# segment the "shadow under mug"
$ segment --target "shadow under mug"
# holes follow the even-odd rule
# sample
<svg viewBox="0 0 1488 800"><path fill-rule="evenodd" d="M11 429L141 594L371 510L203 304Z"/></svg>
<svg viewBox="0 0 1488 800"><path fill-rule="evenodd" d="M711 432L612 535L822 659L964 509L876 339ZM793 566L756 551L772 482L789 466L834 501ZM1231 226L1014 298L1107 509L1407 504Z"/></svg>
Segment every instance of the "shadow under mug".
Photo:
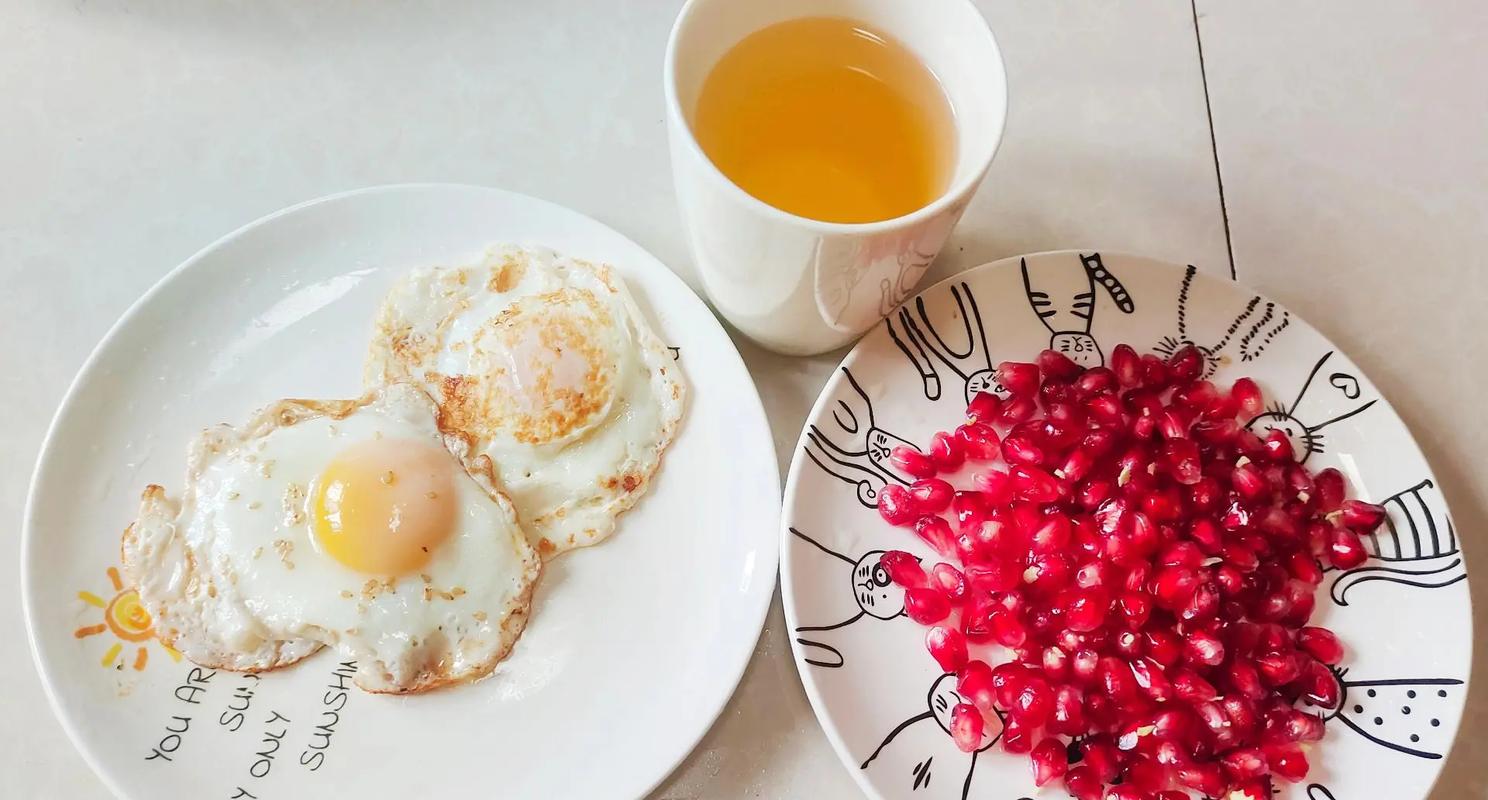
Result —
<svg viewBox="0 0 1488 800"><path fill-rule="evenodd" d="M852 342L910 295L950 234L991 163L1001 139L1007 104L1006 78L999 48L986 22L969 0L688 0L673 26L666 52L664 74L668 134L677 199L700 277L712 305L741 332L770 349L793 356L824 352ZM947 189L931 203L901 217L870 223L848 224L823 222L790 214L752 197L719 171L698 145L688 122L705 80L715 64L742 38L774 23L807 16L848 17L891 34L908 47L939 79L954 113L958 150Z"/></svg>

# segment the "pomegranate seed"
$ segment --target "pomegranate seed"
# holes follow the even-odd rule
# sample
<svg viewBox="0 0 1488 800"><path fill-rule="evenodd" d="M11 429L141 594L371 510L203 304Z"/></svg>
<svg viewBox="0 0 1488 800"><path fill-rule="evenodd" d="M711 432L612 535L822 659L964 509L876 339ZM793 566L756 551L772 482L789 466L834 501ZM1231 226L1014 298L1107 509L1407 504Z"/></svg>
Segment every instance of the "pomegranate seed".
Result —
<svg viewBox="0 0 1488 800"><path fill-rule="evenodd" d="M1328 557L1330 562L1334 567L1345 570L1360 566L1367 559L1368 555L1358 534L1347 528L1334 528L1328 547Z"/></svg>
<svg viewBox="0 0 1488 800"><path fill-rule="evenodd" d="M1013 499L1014 490L1009 475L1005 472L993 468L974 474L973 480L979 491L986 496L980 499L983 503L983 510L987 505L996 506L1005 505Z"/></svg>
<svg viewBox="0 0 1488 800"><path fill-rule="evenodd" d="M1299 782L1305 778L1310 768L1306 757L1301 748L1294 745L1284 745L1266 749L1266 760L1272 774L1292 782Z"/></svg>
<svg viewBox="0 0 1488 800"><path fill-rule="evenodd" d="M951 709L950 726L951 736L960 750L964 752L975 752L980 746L984 731L984 719L982 714L974 705L967 703L958 703Z"/></svg>
<svg viewBox="0 0 1488 800"><path fill-rule="evenodd" d="M1057 779L1064 777L1068 769L1068 758L1065 745L1057 738L1049 737L1040 742L1030 753L1030 762L1036 786L1041 787Z"/></svg>
<svg viewBox="0 0 1488 800"><path fill-rule="evenodd" d="M1144 800L1150 800L1155 792L1164 789L1168 782L1168 771L1153 759L1142 757L1132 759L1126 768L1123 784L1119 788L1130 788L1138 791Z"/></svg>
<svg viewBox="0 0 1488 800"><path fill-rule="evenodd" d="M1249 501L1261 500L1271 490L1258 466L1246 457L1241 457L1232 472L1231 479L1233 486L1242 499Z"/></svg>
<svg viewBox="0 0 1488 800"><path fill-rule="evenodd" d="M1175 612L1190 602L1200 582L1200 577L1194 570L1183 566L1167 566L1158 571L1154 579L1153 590L1154 598L1159 606Z"/></svg>
<svg viewBox="0 0 1488 800"><path fill-rule="evenodd" d="M1113 656L1107 656L1100 659L1100 685L1105 692L1106 696L1119 702L1130 699L1136 696L1138 689L1136 681L1129 664Z"/></svg>
<svg viewBox="0 0 1488 800"><path fill-rule="evenodd" d="M1055 471L1055 476L1063 480L1074 482L1083 479L1095 464L1096 456L1089 447L1082 444L1070 452L1061 465Z"/></svg>
<svg viewBox="0 0 1488 800"><path fill-rule="evenodd" d="M1054 694L1048 683L1041 678L1033 677L1026 679L1017 687L1007 710L1009 715L1032 729L1040 727L1047 721L1053 709Z"/></svg>
<svg viewBox="0 0 1488 800"><path fill-rule="evenodd" d="M1283 686L1297 680L1301 675L1302 667L1293 653L1268 653L1257 658L1256 665L1262 679L1271 686Z"/></svg>
<svg viewBox="0 0 1488 800"><path fill-rule="evenodd" d="M996 433L990 425L979 422L969 422L956 428L954 435L964 454L965 459L973 461L991 461L999 455L1000 441Z"/></svg>
<svg viewBox="0 0 1488 800"><path fill-rule="evenodd" d="M1172 684L1164 673L1161 667L1142 659L1137 659L1130 662L1130 669L1139 688L1155 701L1162 703L1172 698L1176 693Z"/></svg>
<svg viewBox="0 0 1488 800"><path fill-rule="evenodd" d="M943 592L953 604L959 605L965 602L970 590L969 583L961 571L949 563L942 562L936 564L931 571L932 584Z"/></svg>
<svg viewBox="0 0 1488 800"><path fill-rule="evenodd" d="M1152 800L1152 796L1148 793L1130 784L1124 784L1111 787L1107 792L1104 800Z"/></svg>
<svg viewBox="0 0 1488 800"><path fill-rule="evenodd" d="M968 700L983 712L992 713L995 707L995 694L992 682L992 671L985 662L978 660L969 660L957 671L957 693L964 699Z"/></svg>
<svg viewBox="0 0 1488 800"><path fill-rule="evenodd" d="M1218 696L1214 686L1193 671L1185 668L1180 668L1170 677L1174 693L1180 699L1189 703L1212 700Z"/></svg>
<svg viewBox="0 0 1488 800"><path fill-rule="evenodd" d="M1012 397L1004 403L997 419L997 424L1007 428L1025 422L1033 418L1037 411L1037 402L1031 397L1021 396L1023 397Z"/></svg>
<svg viewBox="0 0 1488 800"><path fill-rule="evenodd" d="M945 672L950 673L956 672L966 665L968 657L967 643L963 634L952 627L936 626L928 631L926 637L926 648Z"/></svg>
<svg viewBox="0 0 1488 800"><path fill-rule="evenodd" d="M1231 789L1225 800L1272 800L1272 786L1268 775L1247 780L1241 781Z"/></svg>
<svg viewBox="0 0 1488 800"><path fill-rule="evenodd" d="M890 461L893 466L903 472L917 478L927 478L933 476L939 471L930 457L907 445L897 445L890 452Z"/></svg>
<svg viewBox="0 0 1488 800"><path fill-rule="evenodd" d="M1147 656L1165 668L1171 667L1178 662L1182 655L1183 643L1176 633L1168 629L1150 627L1145 633Z"/></svg>
<svg viewBox="0 0 1488 800"><path fill-rule="evenodd" d="M1062 514L1053 514L1044 518L1033 532L1029 542L1032 552L1040 554L1066 553L1073 530L1069 517Z"/></svg>
<svg viewBox="0 0 1488 800"><path fill-rule="evenodd" d="M1325 723L1321 716L1310 714L1293 708L1285 723L1289 736L1293 741L1306 742L1320 741L1325 735Z"/></svg>
<svg viewBox="0 0 1488 800"><path fill-rule="evenodd" d="M1008 471L1017 494L1027 500L1038 503L1049 503L1059 499L1062 493L1062 487L1059 481L1047 472L1037 467L1024 464L1014 464Z"/></svg>
<svg viewBox="0 0 1488 800"><path fill-rule="evenodd" d="M1216 418L1202 418L1195 422L1191 430L1194 438L1203 443L1213 446L1226 446L1235 441L1242 430L1240 423L1227 416Z"/></svg>
<svg viewBox="0 0 1488 800"><path fill-rule="evenodd" d="M878 510L881 517L890 524L896 526L902 526L911 523L916 517L913 501L906 488L890 483L881 489L878 496Z"/></svg>
<svg viewBox="0 0 1488 800"><path fill-rule="evenodd" d="M1231 388L1231 394L1239 404L1240 412L1249 418L1253 418L1261 414L1264 410L1264 405L1260 389L1252 379L1243 377L1236 380Z"/></svg>
<svg viewBox="0 0 1488 800"><path fill-rule="evenodd" d="M1185 382L1197 380L1202 374L1206 365L1205 357L1194 345L1185 345L1174 352L1167 361L1170 373L1175 381Z"/></svg>
<svg viewBox="0 0 1488 800"><path fill-rule="evenodd" d="M951 529L949 523L939 516L922 516L915 522L914 529L916 534L944 558L952 558L958 553L954 534Z"/></svg>
<svg viewBox="0 0 1488 800"><path fill-rule="evenodd" d="M1336 708L1341 698L1341 689L1339 681L1329 669L1321 663L1314 661L1308 667L1298 684L1301 689L1303 698L1312 705L1326 709Z"/></svg>
<svg viewBox="0 0 1488 800"><path fill-rule="evenodd" d="M1278 429L1271 429L1263 440L1264 453L1269 460L1276 462L1292 462L1295 457L1294 450L1290 438L1285 432Z"/></svg>
<svg viewBox="0 0 1488 800"><path fill-rule="evenodd" d="M1009 753L1018 754L1028 753L1032 749L1033 743L1033 731L1013 717L1009 717L1005 722L1001 743L1004 750Z"/></svg>
<svg viewBox="0 0 1488 800"><path fill-rule="evenodd" d="M1075 680L1083 684L1092 684L1098 676L1099 656L1096 651L1086 648L1080 648L1075 650L1071 658L1071 673Z"/></svg>
<svg viewBox="0 0 1488 800"><path fill-rule="evenodd" d="M1082 693L1073 686L1063 685L1055 689L1051 712L1049 717L1048 726L1051 733L1066 735L1076 735L1086 732L1087 726L1085 717Z"/></svg>
<svg viewBox="0 0 1488 800"><path fill-rule="evenodd" d="M1310 626L1301 628L1298 633L1298 645L1315 659L1326 665L1336 665L1342 661L1344 654L1343 646L1334 633L1324 628Z"/></svg>
<svg viewBox="0 0 1488 800"><path fill-rule="evenodd" d="M1118 597L1116 607L1126 626L1134 631L1140 629L1145 625L1151 614L1152 608L1152 601L1150 596L1143 592L1133 591L1128 591Z"/></svg>
<svg viewBox="0 0 1488 800"><path fill-rule="evenodd" d="M1001 410L1002 402L1001 397L989 392L979 392L971 399L966 411L966 422L992 423Z"/></svg>
<svg viewBox="0 0 1488 800"><path fill-rule="evenodd" d="M1176 774L1177 781L1187 788L1195 789L1207 797L1219 797L1228 785L1220 765L1213 763L1195 763L1179 767Z"/></svg>
<svg viewBox="0 0 1488 800"><path fill-rule="evenodd" d="M996 372L996 380L1010 395L1026 397L1033 395L1039 388L1040 376L1039 367L1033 364L1009 361L1005 361L998 365Z"/></svg>
<svg viewBox="0 0 1488 800"><path fill-rule="evenodd" d="M1099 394L1088 399L1085 403L1085 407L1090 416L1101 422L1115 424L1121 424L1125 419L1125 411L1120 400L1114 394Z"/></svg>
<svg viewBox="0 0 1488 800"><path fill-rule="evenodd" d="M900 586L908 588L922 587L927 585L927 576L920 563L918 558L907 552L895 550L884 552L880 557L879 565L884 569L891 581Z"/></svg>
<svg viewBox="0 0 1488 800"><path fill-rule="evenodd" d="M939 590L926 587L908 588L905 593L905 612L910 619L924 625L933 625L945 619L950 614L951 604L945 594Z"/></svg>
<svg viewBox="0 0 1488 800"><path fill-rule="evenodd" d="M909 487L909 493L916 510L921 515L937 514L947 509L950 505L955 490L948 482L935 478L925 478L917 481Z"/></svg>
<svg viewBox="0 0 1488 800"><path fill-rule="evenodd" d="M953 472L963 465L966 456L962 443L951 434L944 432L937 432L932 436L929 455L936 468L943 472ZM983 394L978 396L991 396Z"/></svg>
<svg viewBox="0 0 1488 800"><path fill-rule="evenodd" d="M1132 387L1140 385L1142 378L1142 367L1139 356L1133 348L1125 344L1121 344L1112 349L1110 367L1122 387Z"/></svg>
<svg viewBox="0 0 1488 800"><path fill-rule="evenodd" d="M1046 462L1046 453L1028 436L1011 433L1002 440L1002 450L1003 458L1010 464L1023 464L1040 465Z"/></svg>
<svg viewBox="0 0 1488 800"><path fill-rule="evenodd" d="M1225 771L1233 782L1238 782L1262 776L1270 772L1264 752L1258 748L1237 748L1221 756L1220 761Z"/></svg>
<svg viewBox="0 0 1488 800"><path fill-rule="evenodd" d="M1146 389L1159 390L1167 388L1171 380L1171 374L1165 362L1157 356L1150 354L1145 354L1140 357L1143 375L1143 384Z"/></svg>
<svg viewBox="0 0 1488 800"><path fill-rule="evenodd" d="M1012 612L1004 610L998 610L991 613L989 621L992 638L999 644L1009 648L1021 647L1027 640L1028 632L1026 625Z"/></svg>
<svg viewBox="0 0 1488 800"><path fill-rule="evenodd" d="M1384 521L1387 512L1383 506L1356 500L1347 500L1341 507L1342 514L1341 519L1342 523L1349 528L1360 533L1371 533Z"/></svg>
<svg viewBox="0 0 1488 800"><path fill-rule="evenodd" d="M1185 657L1191 662L1207 666L1216 666L1223 661L1225 653L1223 643L1212 634L1201 630L1192 632L1186 642L1184 648Z"/></svg>
<svg viewBox="0 0 1488 800"><path fill-rule="evenodd" d="M1237 658L1230 664L1227 677L1229 685L1233 690L1250 699L1257 700L1265 697L1268 693L1262 681L1260 672L1255 664L1242 658Z"/></svg>
<svg viewBox="0 0 1488 800"><path fill-rule="evenodd" d="M1105 787L1088 766L1078 765L1069 769L1065 776L1064 783L1065 790L1076 800L1104 800Z"/></svg>
<svg viewBox="0 0 1488 800"><path fill-rule="evenodd" d="M1185 485L1197 485L1203 478L1199 446L1193 441L1186 439L1171 439L1164 444L1162 452L1163 462L1168 473L1179 483Z"/></svg>
<svg viewBox="0 0 1488 800"><path fill-rule="evenodd" d="M1129 522L1130 510L1128 502L1124 498L1114 497L1101 503L1094 513L1094 518L1101 532L1107 535L1123 532Z"/></svg>
<svg viewBox="0 0 1488 800"><path fill-rule="evenodd" d="M1104 591L1097 589L1074 588L1061 593L1062 607L1067 627L1074 631L1085 632L1094 631L1104 623L1110 602Z"/></svg>
<svg viewBox="0 0 1488 800"><path fill-rule="evenodd" d="M1115 779L1119 772L1120 756L1115 744L1105 737L1090 737L1080 742L1081 763L1092 770L1093 775L1102 783L1108 782Z"/></svg>
<svg viewBox="0 0 1488 800"><path fill-rule="evenodd" d="M1288 569L1293 577L1307 584L1315 587L1322 582L1323 572L1310 552L1297 551L1291 554L1287 561Z"/></svg>
<svg viewBox="0 0 1488 800"><path fill-rule="evenodd" d="M1317 490L1317 507L1320 512L1327 513L1337 510L1343 505L1345 499L1346 485L1345 479L1341 472L1333 468L1327 468L1313 475L1314 484Z"/></svg>

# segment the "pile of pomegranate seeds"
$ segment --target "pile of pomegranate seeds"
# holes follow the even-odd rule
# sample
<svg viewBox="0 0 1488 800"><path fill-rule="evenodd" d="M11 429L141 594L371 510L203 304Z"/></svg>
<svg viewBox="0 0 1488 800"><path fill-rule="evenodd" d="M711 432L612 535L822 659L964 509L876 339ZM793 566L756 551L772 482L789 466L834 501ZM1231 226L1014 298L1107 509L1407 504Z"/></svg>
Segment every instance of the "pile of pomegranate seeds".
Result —
<svg viewBox="0 0 1488 800"><path fill-rule="evenodd" d="M962 702L950 714L951 734L963 751L979 749L991 714L1004 719L1000 745L1010 753L1029 753L1036 784L1059 782L1077 800L1179 800L1192 790L1209 797L1269 799L1271 775L1298 782L1309 771L1305 745L1323 738L1323 718L1300 709L1299 702L1329 710L1339 702L1339 686L1329 667L1343 659L1343 648L1333 632L1308 625L1324 563L1343 569L1359 566L1367 556L1361 538L1384 520L1383 507L1346 498L1346 479L1334 468L1313 473L1295 461L1291 441L1279 430L1260 438L1241 425L1264 410L1255 382L1242 377L1227 393L1202 377L1204 356L1189 346L1165 360L1120 345L1111 352L1110 367L1083 368L1056 351L1041 352L1036 364L1004 362L996 373L1006 397L981 392L970 403L963 426L935 435L925 452L902 446L891 453L895 467L919 479L907 488L890 485L880 494L879 513L891 524L911 529L945 560L928 569L909 552L888 551L880 564L905 591L905 614L927 627L926 648L944 670L956 673ZM978 659L973 652L997 652L1006 647L1006 659Z"/></svg>

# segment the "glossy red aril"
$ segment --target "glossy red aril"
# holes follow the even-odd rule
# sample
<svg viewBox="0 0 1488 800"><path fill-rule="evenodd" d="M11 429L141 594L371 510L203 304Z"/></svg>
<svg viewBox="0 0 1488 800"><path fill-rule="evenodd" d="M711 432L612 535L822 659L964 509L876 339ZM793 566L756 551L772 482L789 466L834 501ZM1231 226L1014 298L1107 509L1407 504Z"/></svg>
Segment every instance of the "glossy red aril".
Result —
<svg viewBox="0 0 1488 800"><path fill-rule="evenodd" d="M927 455L907 445L898 445L890 450L890 463L900 471L917 478L927 478L938 474L938 469L932 459Z"/></svg>
<svg viewBox="0 0 1488 800"><path fill-rule="evenodd" d="M1004 361L998 365L996 372L996 380L1008 393L1014 396L1031 396L1037 392L1040 384L1040 371L1038 365L1022 362Z"/></svg>
<svg viewBox="0 0 1488 800"><path fill-rule="evenodd" d="M988 424L994 422L1002 407L1002 401L1000 397L990 392L977 392L969 403L965 414L967 422L977 422ZM946 434L937 434L938 437Z"/></svg>
<svg viewBox="0 0 1488 800"><path fill-rule="evenodd" d="M951 604L945 594L937 589L922 587L907 589L905 593L905 613L912 620L924 625L933 625L945 619L951 611Z"/></svg>
<svg viewBox="0 0 1488 800"><path fill-rule="evenodd" d="M982 713L974 705L967 703L959 703L951 709L951 735L959 749L965 752L975 752L980 746L984 731L985 723Z"/></svg>
<svg viewBox="0 0 1488 800"><path fill-rule="evenodd" d="M981 747L989 714L1002 714L1001 744L1008 752L1027 753L1038 785L1059 782L1076 800L1176 800L1190 790L1214 797L1269 791L1270 775L1302 780L1308 767L1300 745L1323 737L1322 713L1338 707L1343 689L1330 668L1344 658L1344 648L1332 632L1308 624L1325 566L1350 570L1366 561L1385 508L1348 497L1347 482L1338 470L1309 471L1286 432L1250 425L1266 408L1259 387L1247 378L1223 388L1203 378L1213 363L1203 350L1184 343L1163 359L1120 344L1110 350L1106 366L1087 370L1059 351L1043 351L1033 363L1003 362L995 377L1008 396L975 393L959 428L933 435L922 450L905 445L890 450L889 465L914 483L885 486L877 496L880 516L894 526L909 527L947 560L928 570L907 552L886 553L879 562L891 580L905 588L905 615L928 626L925 647L943 671L956 674L962 702L951 715L952 737L967 751ZM982 658L1011 652L1010 660L991 668ZM1069 745L1063 736L1080 741L1079 759Z"/></svg>
<svg viewBox="0 0 1488 800"><path fill-rule="evenodd" d="M1046 738L1033 748L1030 754L1030 762L1036 786L1041 787L1064 776L1068 769L1068 758L1065 745L1057 738Z"/></svg>
<svg viewBox="0 0 1488 800"><path fill-rule="evenodd" d="M926 646L931 655L945 672L950 673L956 672L966 664L968 659L968 651L966 639L962 633L954 627L937 626L931 628L926 635Z"/></svg>
<svg viewBox="0 0 1488 800"><path fill-rule="evenodd" d="M936 478L924 478L913 483L909 488L909 494L916 510L920 515L937 514L947 509L950 505L955 490L949 482Z"/></svg>
<svg viewBox="0 0 1488 800"><path fill-rule="evenodd" d="M978 422L969 422L956 428L954 435L964 454L965 459L980 462L990 461L998 457L1000 445L1000 439L991 425Z"/></svg>
<svg viewBox="0 0 1488 800"><path fill-rule="evenodd" d="M927 585L927 576L920 563L918 558L907 552L894 550L885 552L879 559L879 565L884 569L890 580L902 587L919 587Z"/></svg>
<svg viewBox="0 0 1488 800"><path fill-rule="evenodd" d="M880 489L878 495L878 510L881 517L891 525L900 526L910 524L916 517L913 500L906 488L895 484L889 484Z"/></svg>

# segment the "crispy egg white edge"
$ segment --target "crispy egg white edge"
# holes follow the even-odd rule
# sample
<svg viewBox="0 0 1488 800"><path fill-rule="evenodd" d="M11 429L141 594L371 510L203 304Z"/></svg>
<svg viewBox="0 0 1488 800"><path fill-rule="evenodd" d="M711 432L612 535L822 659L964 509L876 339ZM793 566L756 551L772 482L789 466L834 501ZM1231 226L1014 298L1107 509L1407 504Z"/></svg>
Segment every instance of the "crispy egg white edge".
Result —
<svg viewBox="0 0 1488 800"><path fill-rule="evenodd" d="M481 292L509 253L521 253L531 267L553 271L562 263L571 273L577 270L609 291L600 295L609 309L623 318L648 376L649 393L660 409L660 425L653 444L637 458L621 466L621 473L638 476L635 487L615 493L601 490L544 513L523 515L522 523L544 558L550 558L574 548L599 543L615 530L617 517L634 506L644 494L660 467L662 454L674 439L685 412L687 392L679 364L648 323L623 280L608 266L559 255L550 249L504 244L490 246L477 266L423 267L409 271L392 287L380 307L364 368L364 382L370 385L399 380L420 380L433 396L440 397L439 387L428 384L426 364L406 364L392 343L394 332L405 327L399 309L405 301L422 303L434 310L441 323L420 334L436 338L431 347L424 346L424 359L440 352L449 320L462 311L462 300L436 296L440 273L479 272L479 279L456 282L469 293ZM467 453L482 449L480 441L469 440Z"/></svg>
<svg viewBox="0 0 1488 800"><path fill-rule="evenodd" d="M323 646L313 639L266 640L252 651L240 652L220 640L195 641L180 635L183 629L194 627L158 591L184 579L184 599L199 619L215 600L211 592L213 571L200 569L177 524L179 513L192 499L194 477L215 457L230 447L240 447L279 428L322 417L342 419L359 409L379 404L388 392L416 393L438 425L432 400L417 386L400 385L372 390L356 400L282 400L261 410L240 431L224 424L204 431L190 449L183 502L170 501L162 487L153 484L143 491L139 517L121 536L121 564L155 621L158 638L199 665L233 671L260 672L290 666ZM514 532L511 541L519 555L521 587L500 618L487 620L499 639L487 657L453 674L441 664L427 665L411 677L392 683L370 670L359 671L355 681L363 690L380 693L413 693L485 677L510 652L530 617L531 597L541 572L541 560L520 532L511 500L498 488L489 459L478 455L472 458L465 439L440 430L440 439L476 485L493 501ZM186 565L188 575L174 571L161 577L161 564ZM165 587L154 584L158 577L168 582Z"/></svg>

